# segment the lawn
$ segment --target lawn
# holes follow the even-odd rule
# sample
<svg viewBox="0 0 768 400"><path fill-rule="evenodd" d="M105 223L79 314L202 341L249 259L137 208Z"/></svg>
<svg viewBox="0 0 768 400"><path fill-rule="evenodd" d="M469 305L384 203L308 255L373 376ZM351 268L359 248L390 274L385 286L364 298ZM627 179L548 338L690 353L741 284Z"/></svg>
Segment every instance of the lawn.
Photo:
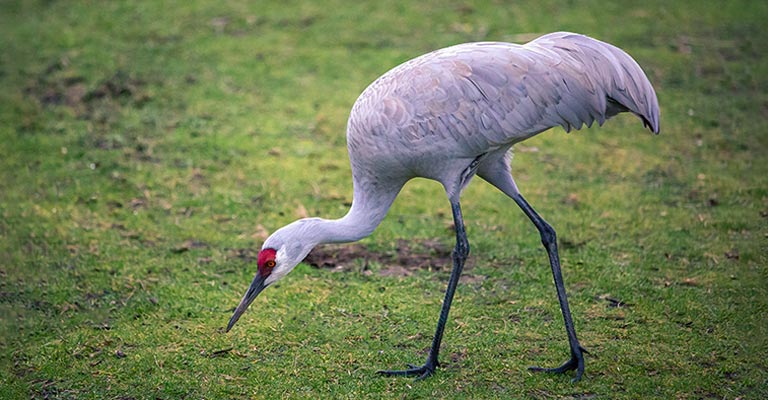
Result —
<svg viewBox="0 0 768 400"><path fill-rule="evenodd" d="M768 2L640 1L445 2L237 1L102 2L41 0L0 2L0 324L0 398L142 399L211 398L604 398L759 399L768 397L768 118ZM456 296L440 354L443 368L427 380L380 377L375 371L425 361L450 269L448 253L453 244L451 208L438 183L421 179L408 184L377 231L357 245L322 248L281 282L265 290L229 334L223 329L256 271L255 255L269 233L301 216L342 217L350 205L352 189L344 133L348 113L358 93L386 70L414 56L455 43L483 40L521 42L558 29L584 33L624 48L644 67L660 98L662 134L653 137L636 118L625 114L597 127L568 134L557 128L517 145L511 170L528 201L558 230L566 286L580 340L589 353L583 380L572 384L569 376L531 373L529 365L557 366L568 357L568 347L546 257L537 232L511 200L478 179L464 193L462 201L472 252Z"/></svg>

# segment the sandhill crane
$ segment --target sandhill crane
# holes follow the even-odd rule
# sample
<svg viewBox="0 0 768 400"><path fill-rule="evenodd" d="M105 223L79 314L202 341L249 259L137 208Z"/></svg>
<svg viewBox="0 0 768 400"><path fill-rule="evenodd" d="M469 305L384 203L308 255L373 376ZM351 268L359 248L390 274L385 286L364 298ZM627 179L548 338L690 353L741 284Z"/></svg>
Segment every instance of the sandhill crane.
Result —
<svg viewBox="0 0 768 400"><path fill-rule="evenodd" d="M514 200L538 230L548 256L570 346L571 358L557 368L530 367L531 370L559 373L576 370L574 381L581 379L584 369L584 351L577 338L564 287L554 230L524 199L511 175L509 151L513 145L555 126L561 126L567 131L597 122L601 125L609 118L621 112L632 112L654 133L659 133L659 110L655 92L639 65L626 53L615 46L578 34L559 32L542 36L524 45L496 42L485 42L461 44L428 53L395 67L368 86L354 103L347 125L347 141L353 179L353 202L347 214L339 219L303 218L279 229L266 239L257 257L258 271L226 327L228 332L262 290L285 276L318 244L357 241L371 234L383 219L402 186L413 177L425 177L442 183L451 206L457 242L452 254L453 266L429 354L424 365L401 370L378 371L385 375L414 375L419 379L431 375L438 366L438 355L451 304L469 249L460 204L460 194L476 174Z"/></svg>

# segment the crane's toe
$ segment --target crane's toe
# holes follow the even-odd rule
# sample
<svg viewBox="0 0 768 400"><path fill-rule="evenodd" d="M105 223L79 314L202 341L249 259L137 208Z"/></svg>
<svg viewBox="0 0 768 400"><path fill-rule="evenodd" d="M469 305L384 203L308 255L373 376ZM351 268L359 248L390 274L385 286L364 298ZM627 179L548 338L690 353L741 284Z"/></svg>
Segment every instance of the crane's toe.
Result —
<svg viewBox="0 0 768 400"><path fill-rule="evenodd" d="M529 370L535 372L540 372L561 374L572 370L576 370L576 374L572 381L574 383L580 381L583 374L585 361L584 360L584 353L588 353L587 350L578 345L578 349L572 349L571 358L560 366L555 368L546 368L535 366L529 367Z"/></svg>
<svg viewBox="0 0 768 400"><path fill-rule="evenodd" d="M426 378L432 375L435 371L438 366L438 362L432 362L428 361L423 366L417 366L412 364L408 364L409 369L399 370L382 370L376 372L380 374L388 376L416 376L415 380L421 380Z"/></svg>

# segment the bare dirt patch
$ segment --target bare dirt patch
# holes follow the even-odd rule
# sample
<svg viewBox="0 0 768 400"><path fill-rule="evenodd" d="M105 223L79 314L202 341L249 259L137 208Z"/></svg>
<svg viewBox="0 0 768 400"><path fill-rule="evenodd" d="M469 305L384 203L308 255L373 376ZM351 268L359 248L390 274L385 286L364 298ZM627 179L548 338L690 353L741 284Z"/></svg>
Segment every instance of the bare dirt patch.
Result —
<svg viewBox="0 0 768 400"><path fill-rule="evenodd" d="M450 271L452 267L452 248L435 239L405 240L401 239L394 250L379 252L370 250L364 245L359 243L338 245L326 245L317 247L305 258L304 262L317 268L329 269L344 271L359 270L362 263L364 271L369 271L368 266L373 263L379 264L381 267L377 273L382 276L409 276L420 270L431 270ZM465 270L472 267L472 262L470 258L466 263Z"/></svg>
<svg viewBox="0 0 768 400"><path fill-rule="evenodd" d="M97 112L98 102L114 102L124 105L141 106L152 98L145 89L146 82L133 76L123 70L117 70L111 75L101 80L94 86L89 85L86 78L80 75L71 67L67 58L62 58L55 61L37 75L27 86L25 92L44 106L56 106L63 105L69 107L80 117L86 119L95 119L99 116Z"/></svg>

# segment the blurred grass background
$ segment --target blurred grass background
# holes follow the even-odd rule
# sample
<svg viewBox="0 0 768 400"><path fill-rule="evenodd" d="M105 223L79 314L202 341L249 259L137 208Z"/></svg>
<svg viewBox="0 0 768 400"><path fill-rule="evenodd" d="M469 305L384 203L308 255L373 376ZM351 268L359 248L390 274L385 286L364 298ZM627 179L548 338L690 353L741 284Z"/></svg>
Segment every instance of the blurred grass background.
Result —
<svg viewBox="0 0 768 400"><path fill-rule="evenodd" d="M0 392L3 398L662 398L760 399L768 395L767 284L768 152L767 2L679 1L404 2L2 1L0 7L0 317ZM603 127L566 134L558 128L518 145L512 171L528 200L559 231L566 284L581 342L590 351L584 380L573 386L569 377L531 374L528 365L557 365L567 357L567 344L546 258L534 228L511 201L478 180L462 197L473 255L459 288L441 352L443 369L426 381L380 378L373 371L424 361L450 267L379 276L387 266L355 260L341 273L301 265L278 286L266 290L229 335L222 330L255 271L253 257L267 233L305 214L339 218L351 202L351 183L344 137L345 120L358 93L386 70L414 56L459 42L486 40L522 42L558 29L585 33L623 48L637 59L657 89L662 109L662 135L653 138L633 116L616 117ZM451 247L450 208L438 184L419 179L408 185L378 230L362 243L374 254L398 253L398 238L420 243L436 239Z"/></svg>

